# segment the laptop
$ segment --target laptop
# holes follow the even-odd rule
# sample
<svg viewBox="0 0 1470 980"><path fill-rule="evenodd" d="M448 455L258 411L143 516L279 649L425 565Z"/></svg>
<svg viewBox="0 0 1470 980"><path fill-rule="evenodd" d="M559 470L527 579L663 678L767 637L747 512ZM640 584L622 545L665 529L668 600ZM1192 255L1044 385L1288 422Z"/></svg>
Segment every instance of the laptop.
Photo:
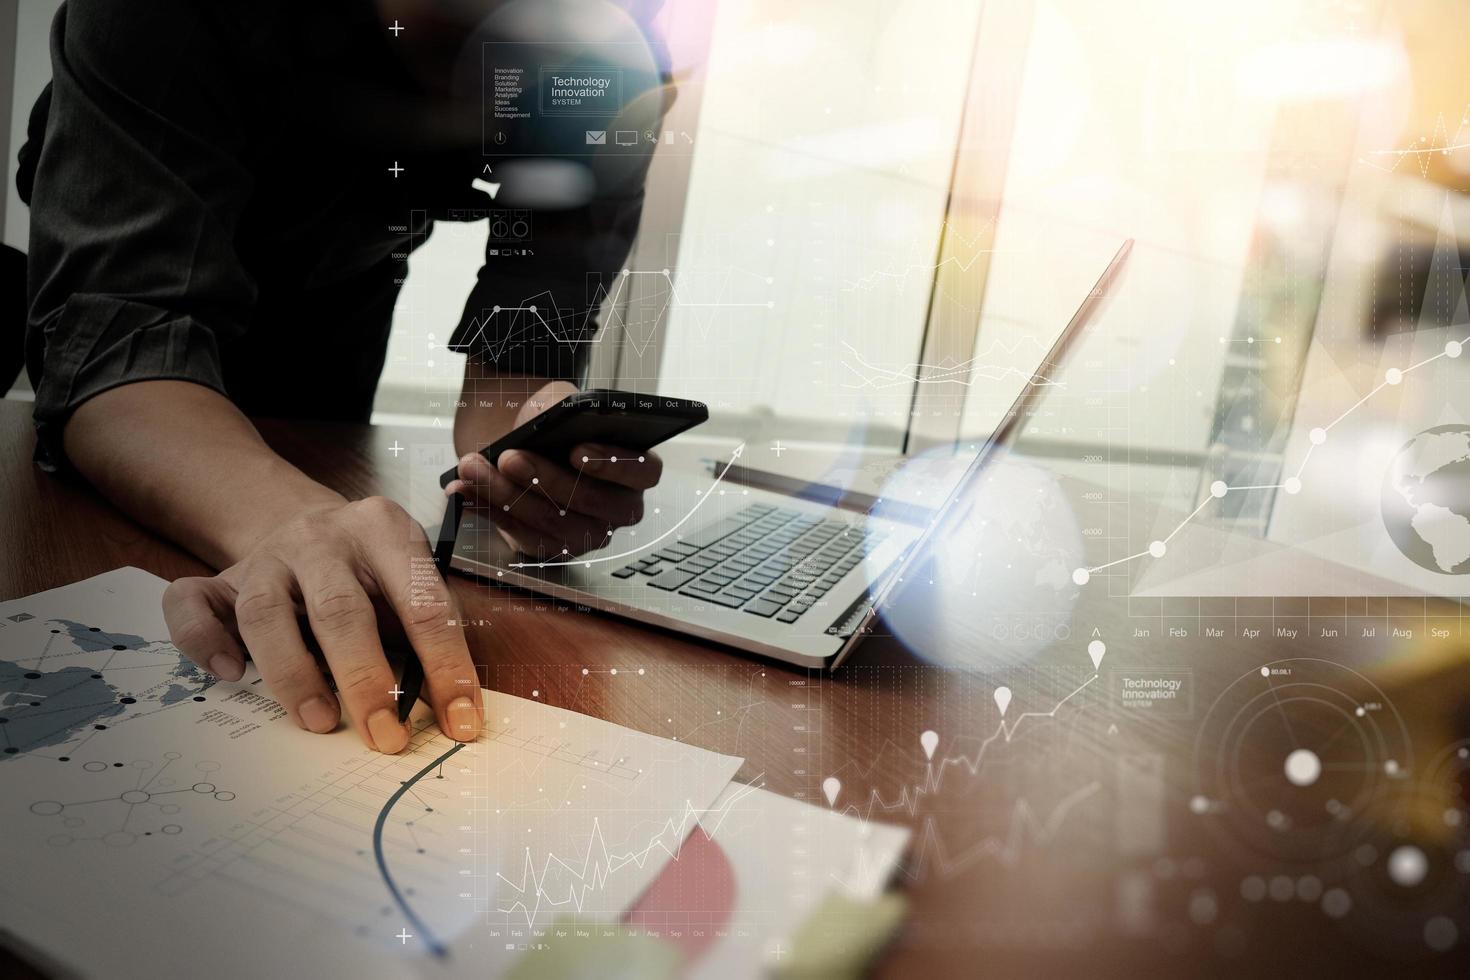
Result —
<svg viewBox="0 0 1470 980"><path fill-rule="evenodd" d="M456 539L450 568L493 583L517 587L809 669L836 667L869 635L904 571L927 558L989 461L1018 436L1040 396L1041 387L1027 384L939 507L916 514L914 508L876 508L863 513L764 487L738 486L723 479L724 470L713 476L666 470L661 484L647 496L644 522L615 530L602 549L582 555L541 560L514 552L485 517L467 512ZM1038 362L1036 375L1053 376L1079 336L1103 308L1132 250L1132 238L1122 244L1046 355Z"/></svg>

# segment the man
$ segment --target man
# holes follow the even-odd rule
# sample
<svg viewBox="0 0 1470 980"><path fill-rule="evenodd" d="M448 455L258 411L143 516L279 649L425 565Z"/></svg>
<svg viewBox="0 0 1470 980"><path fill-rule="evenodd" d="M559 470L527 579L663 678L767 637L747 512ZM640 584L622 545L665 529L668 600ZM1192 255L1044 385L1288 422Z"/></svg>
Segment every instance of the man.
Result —
<svg viewBox="0 0 1470 980"><path fill-rule="evenodd" d="M398 505L380 498L349 501L272 453L248 420L248 415L367 421L408 251L451 212L488 206L472 183L496 157L484 156L481 75L493 69L494 39L564 31L643 39L645 31L624 9L600 0L439 4L233 0L68 0L52 28L53 82L34 110L18 183L32 210L27 361L36 391L37 461L46 469L76 472L128 513L222 571L173 583L164 601L173 641L190 659L227 680L240 678L247 654L297 724L315 733L335 730L345 709L362 740L383 753L406 746L378 629L396 617L426 669L426 694L446 735L472 740L480 727L479 684L448 593L440 584L428 604L409 604L410 565L428 556L424 533ZM617 447L577 447L566 461L508 452L492 467L475 450L571 391L592 317L560 313L531 324L484 319L482 311L539 297L544 311L585 309L589 279L609 278L621 265L639 220L644 162L587 169L582 189L535 211L534 255L488 257L450 346L470 346L465 379L476 381L453 425L461 479L452 485L486 506L509 540L525 551L595 548L614 527L641 519L641 492L659 479L656 457L640 468L601 465ZM511 127L504 155L555 150L545 128L524 139ZM298 624L302 613L336 683L329 686ZM565 509L536 494L503 512L533 481ZM667 102L666 74L653 72L660 107Z"/></svg>

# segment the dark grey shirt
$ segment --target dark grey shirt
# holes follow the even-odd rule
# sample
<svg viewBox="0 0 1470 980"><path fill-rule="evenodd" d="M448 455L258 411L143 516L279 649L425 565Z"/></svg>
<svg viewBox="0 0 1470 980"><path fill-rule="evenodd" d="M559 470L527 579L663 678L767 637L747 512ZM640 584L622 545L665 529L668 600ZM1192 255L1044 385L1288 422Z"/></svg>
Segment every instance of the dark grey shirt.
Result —
<svg viewBox="0 0 1470 980"><path fill-rule="evenodd" d="M520 147L486 155L479 50L491 50L472 37L457 49L475 83L469 90L415 67L368 0L68 0L55 22L51 42L54 80L34 110L18 183L31 208L27 366L36 390L37 459L48 468L64 465L60 432L78 404L114 386L147 379L183 379L215 388L252 415L366 421L384 361L393 308L410 252L438 221L481 217L497 205L471 183ZM577 375L601 284L621 267L638 224L646 166L625 163L609 171L588 167L593 189L571 205L525 209L516 248L494 239L459 323L443 325L453 347L474 350L503 370L568 379ZM535 319L487 315L492 308L533 305L542 312Z"/></svg>

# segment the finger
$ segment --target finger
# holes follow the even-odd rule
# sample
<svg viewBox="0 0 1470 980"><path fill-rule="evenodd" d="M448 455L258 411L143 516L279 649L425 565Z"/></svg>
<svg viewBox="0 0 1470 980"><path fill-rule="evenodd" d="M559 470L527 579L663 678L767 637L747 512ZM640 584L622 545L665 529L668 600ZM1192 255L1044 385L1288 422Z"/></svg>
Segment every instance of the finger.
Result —
<svg viewBox="0 0 1470 980"><path fill-rule="evenodd" d="M605 522L571 512L562 515L562 508L552 501L534 485L521 486L510 480L496 468L487 466L479 504L497 524L510 517L539 533L546 546L557 552L566 547L572 550L598 546L609 533Z"/></svg>
<svg viewBox="0 0 1470 980"><path fill-rule="evenodd" d="M445 493L460 492L466 497L466 503L471 506L482 506L490 504L487 498L493 467L480 453L470 453L461 458L457 467L458 478L445 487Z"/></svg>
<svg viewBox="0 0 1470 980"><path fill-rule="evenodd" d="M561 516L569 512L583 514L615 527L638 523L643 517L642 496L640 492L570 470L538 455L514 450L502 453L498 461L498 470L523 488L532 487L557 506Z"/></svg>
<svg viewBox="0 0 1470 980"><path fill-rule="evenodd" d="M401 544L377 538L368 551L369 570L406 632L409 643L424 669L426 692L444 734L459 741L473 741L480 733L483 711L477 674L462 629L449 624L459 619L458 610L445 582L437 575L425 576L415 584ZM407 551L427 562L432 560L423 531L414 521L404 521L412 538Z"/></svg>
<svg viewBox="0 0 1470 980"><path fill-rule="evenodd" d="M552 541L547 532L533 528L517 520L510 514L497 508L490 521L511 548L524 554L543 554ZM599 537L596 527L584 528L583 545L575 548L563 543L562 547L568 547L570 554L577 554L601 546L612 533L611 528L603 528ZM489 514L489 506L470 502L466 504L476 512ZM460 481L452 481L446 489L447 494L455 492Z"/></svg>
<svg viewBox="0 0 1470 980"><path fill-rule="evenodd" d="M587 475L636 490L646 490L656 485L661 477L663 466L661 458L653 451L639 451L597 444L584 444L573 448L569 456L570 463Z"/></svg>
<svg viewBox="0 0 1470 980"><path fill-rule="evenodd" d="M514 550L525 555L545 559L577 555L603 546L614 531L607 523L572 514L562 515L558 509L557 520L563 523L553 527L545 526L552 521L547 511L539 508L535 515L540 527L516 519L510 511L510 504L495 505L489 496L478 500L463 491L461 481L452 481L445 490L450 493L458 491L466 495L468 512L481 513L499 532L504 541ZM503 495L508 502L522 497L520 491ZM523 514L532 508L518 505L517 510Z"/></svg>
<svg viewBox="0 0 1470 980"><path fill-rule="evenodd" d="M535 553L539 539L539 533L526 528L517 522L509 521L498 524L497 528L503 540L519 555L529 555Z"/></svg>
<svg viewBox="0 0 1470 980"><path fill-rule="evenodd" d="M408 744L408 727L399 721L393 692L398 687L381 646L372 604L351 568L343 561L329 559L307 568L304 574L298 575L310 625L336 681L339 696L351 718L353 726L366 744L389 755L400 751Z"/></svg>
<svg viewBox="0 0 1470 980"><path fill-rule="evenodd" d="M602 547L613 533L613 529L595 524L588 519L571 515L563 519L567 525L552 532L520 522L496 522L502 533L520 553L539 561L559 561Z"/></svg>
<svg viewBox="0 0 1470 980"><path fill-rule="evenodd" d="M561 537L550 537L544 531L530 527L513 519L505 519L496 521L496 526L504 540L519 553L534 561L563 561L569 557L603 546L612 533L611 529L602 530L600 538L593 530L588 530L576 541L568 541Z"/></svg>
<svg viewBox="0 0 1470 980"><path fill-rule="evenodd" d="M218 577L190 577L177 580L169 585L163 596L163 610L166 623L174 646L196 665L227 681L239 680L244 674L245 652L232 631L234 589Z"/></svg>
<svg viewBox="0 0 1470 980"><path fill-rule="evenodd" d="M294 580L288 568L278 561L268 560L250 564L235 604L235 615L242 638L272 695L288 711L299 726L318 734L336 730L341 716L340 705L332 693L316 659L308 649L301 634L293 593Z"/></svg>

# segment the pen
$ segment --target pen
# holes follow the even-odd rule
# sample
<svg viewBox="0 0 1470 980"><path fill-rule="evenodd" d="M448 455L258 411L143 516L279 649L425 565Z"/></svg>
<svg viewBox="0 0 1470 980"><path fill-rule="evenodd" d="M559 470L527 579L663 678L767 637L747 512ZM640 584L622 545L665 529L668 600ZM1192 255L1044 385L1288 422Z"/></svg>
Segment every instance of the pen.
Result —
<svg viewBox="0 0 1470 980"><path fill-rule="evenodd" d="M433 555L434 564L439 574L447 580L464 505L464 496L456 492L447 498L445 514L440 526L438 538ZM425 679L423 666L416 653L411 651L405 662L399 686L398 716L401 723L406 721L418 699Z"/></svg>

